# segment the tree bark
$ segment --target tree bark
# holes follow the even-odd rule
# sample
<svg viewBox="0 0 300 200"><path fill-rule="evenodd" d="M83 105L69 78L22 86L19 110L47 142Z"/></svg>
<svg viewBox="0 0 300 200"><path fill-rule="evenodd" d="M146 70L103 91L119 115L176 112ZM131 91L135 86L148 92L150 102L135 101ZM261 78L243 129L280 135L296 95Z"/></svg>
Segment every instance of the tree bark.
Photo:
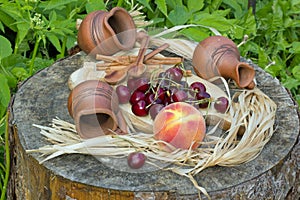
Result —
<svg viewBox="0 0 300 200"><path fill-rule="evenodd" d="M32 124L48 125L56 117L72 122L72 118L68 115L66 103L69 92L67 85L68 78L71 73L83 65L86 59L81 53L60 61L41 71L23 83L15 96L11 106L11 156L12 163L10 180L8 192L8 199L106 199L184 199L198 199L198 192L188 179L167 171L159 170L147 173L129 173L110 168L93 157L84 155L64 155L40 164L41 159L39 154L27 154L26 149L34 149L49 144L40 134L38 129L32 126ZM258 87L273 99L278 105L275 126L276 130L271 139L257 158L250 162L234 167L212 167L205 170L195 177L198 183L206 189L212 199L299 199L300 193L299 173L300 169L299 119L297 106L288 93L280 84L278 80L272 77L250 61L246 60L255 68Z"/></svg>

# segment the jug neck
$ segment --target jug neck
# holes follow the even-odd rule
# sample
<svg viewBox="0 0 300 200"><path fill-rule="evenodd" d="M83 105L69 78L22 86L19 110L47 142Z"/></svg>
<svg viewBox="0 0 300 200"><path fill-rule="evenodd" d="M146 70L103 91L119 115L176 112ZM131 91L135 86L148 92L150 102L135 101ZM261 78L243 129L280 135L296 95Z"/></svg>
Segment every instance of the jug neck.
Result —
<svg viewBox="0 0 300 200"><path fill-rule="evenodd" d="M118 7L114 7L105 17L103 21L103 30L103 39L108 39L106 38L112 37L112 39L119 48L123 50L128 50L132 48L136 40L136 28L133 20L129 13L124 9Z"/></svg>
<svg viewBox="0 0 300 200"><path fill-rule="evenodd" d="M230 78L231 79L235 81L239 88L245 88L252 83L255 76L255 72L254 68L249 65L249 64L244 62L240 62L238 58L234 55L227 55L226 58L222 58L220 59L218 64L217 65L218 70L220 75L226 79Z"/></svg>

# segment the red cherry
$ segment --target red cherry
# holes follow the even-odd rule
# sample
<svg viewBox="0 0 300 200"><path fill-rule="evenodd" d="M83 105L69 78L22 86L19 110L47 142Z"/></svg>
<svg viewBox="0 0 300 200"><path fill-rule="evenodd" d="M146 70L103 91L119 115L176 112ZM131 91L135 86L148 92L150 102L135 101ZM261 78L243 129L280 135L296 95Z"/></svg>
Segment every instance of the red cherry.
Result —
<svg viewBox="0 0 300 200"><path fill-rule="evenodd" d="M165 90L163 88L159 87L160 88L156 88L155 93L156 93L155 96L156 97L160 99L162 101L164 101L165 97Z"/></svg>
<svg viewBox="0 0 300 200"><path fill-rule="evenodd" d="M142 167L144 164L146 160L146 156L143 153L139 152L132 152L134 153L130 153L127 158L127 162L129 167L133 169L137 169Z"/></svg>
<svg viewBox="0 0 300 200"><path fill-rule="evenodd" d="M150 86L149 81L149 79L145 77L140 77L142 78L138 78L135 82L137 90L144 92L144 93L149 90Z"/></svg>
<svg viewBox="0 0 300 200"><path fill-rule="evenodd" d="M174 70L175 70L183 75L184 73L182 69L178 67L175 66L174 68L173 66Z"/></svg>
<svg viewBox="0 0 300 200"><path fill-rule="evenodd" d="M148 111L146 102L143 100L141 100L136 103L132 105L131 109L133 113L137 116L144 116L148 115Z"/></svg>
<svg viewBox="0 0 300 200"><path fill-rule="evenodd" d="M190 87L195 91L191 91L191 95L194 95L196 91L197 92L199 93L206 92L206 88L204 84L200 82L193 82Z"/></svg>
<svg viewBox="0 0 300 200"><path fill-rule="evenodd" d="M155 102L154 99L154 94L152 93L147 93L145 97L145 101L147 105L153 104Z"/></svg>
<svg viewBox="0 0 300 200"><path fill-rule="evenodd" d="M127 86L121 85L120 85L116 87L116 91L118 98L120 104L124 104L129 102L130 96L130 92Z"/></svg>
<svg viewBox="0 0 300 200"><path fill-rule="evenodd" d="M209 93L205 92L198 92L196 95L197 100L206 100L205 102L201 103L199 103L199 107L202 108L207 108L209 104L209 100L211 96L210 95Z"/></svg>
<svg viewBox="0 0 300 200"><path fill-rule="evenodd" d="M148 105L160 103L162 103L162 100L158 98L155 99L155 94L153 93L147 93L145 97L145 100L147 104Z"/></svg>
<svg viewBox="0 0 300 200"><path fill-rule="evenodd" d="M136 83L137 79L135 78L131 78L127 80L127 86L130 91L131 92L135 90L136 88Z"/></svg>
<svg viewBox="0 0 300 200"><path fill-rule="evenodd" d="M149 89L150 85L149 84L149 79L145 77L142 77L138 78L131 78L127 80L127 86L131 92L137 90L141 90L139 91L145 92Z"/></svg>
<svg viewBox="0 0 300 200"><path fill-rule="evenodd" d="M214 104L214 108L219 112L221 113L225 113L228 107L229 102L227 98L225 97L221 97L217 98L217 99Z"/></svg>
<svg viewBox="0 0 300 200"><path fill-rule="evenodd" d="M178 91L179 90L178 87L174 86L173 84L172 86L170 86L168 90L170 95L171 95Z"/></svg>
<svg viewBox="0 0 300 200"><path fill-rule="evenodd" d="M142 92L138 90L135 90L132 94L129 101L131 104L134 104L141 100L144 100L146 95Z"/></svg>
<svg viewBox="0 0 300 200"><path fill-rule="evenodd" d="M163 104L155 104L151 106L149 110L149 114L150 114L152 120L154 120L156 116L159 112L161 110L165 107L164 106Z"/></svg>
<svg viewBox="0 0 300 200"><path fill-rule="evenodd" d="M188 95L185 91L181 90L179 90L175 92L172 96L172 100L175 102L182 102L188 99Z"/></svg>
<svg viewBox="0 0 300 200"><path fill-rule="evenodd" d="M183 76L184 75L180 72L182 71L180 71L175 68L170 68L166 70L166 74L168 75L168 78L178 83L179 82L180 82Z"/></svg>

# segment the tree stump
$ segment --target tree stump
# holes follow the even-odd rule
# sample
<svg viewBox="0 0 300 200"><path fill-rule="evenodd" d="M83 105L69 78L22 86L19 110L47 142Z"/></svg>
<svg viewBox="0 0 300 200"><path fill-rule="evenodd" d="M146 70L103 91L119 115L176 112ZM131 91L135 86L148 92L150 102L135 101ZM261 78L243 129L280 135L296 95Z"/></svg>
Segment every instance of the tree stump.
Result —
<svg viewBox="0 0 300 200"><path fill-rule="evenodd" d="M66 121L73 122L67 111L67 98L69 94L68 83L68 76L77 69L83 66L85 56L79 53L58 62L34 75L22 84L15 96L11 106L11 146L12 158L11 174L8 192L8 199L105 199L198 199L198 192L189 179L167 171L159 170L142 173L129 173L110 168L100 162L92 156L74 154L70 155L64 155L40 164L41 159L38 154L27 154L25 150L34 149L49 144L32 124L49 125L54 117L58 117ZM272 77L250 61L245 60L255 67L258 87L271 98L275 101L278 106L275 125L276 132L258 157L254 160L239 166L231 167L213 167L206 169L195 177L198 183L206 189L212 199L299 199L300 195L299 170L300 166L299 119L297 108L289 94L276 78Z"/></svg>

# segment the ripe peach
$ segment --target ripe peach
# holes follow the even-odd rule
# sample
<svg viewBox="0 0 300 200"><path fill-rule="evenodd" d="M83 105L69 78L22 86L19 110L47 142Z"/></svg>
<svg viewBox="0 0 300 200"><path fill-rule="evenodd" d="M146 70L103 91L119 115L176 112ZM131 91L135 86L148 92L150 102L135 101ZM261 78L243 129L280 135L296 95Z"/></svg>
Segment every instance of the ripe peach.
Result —
<svg viewBox="0 0 300 200"><path fill-rule="evenodd" d="M158 140L162 140L172 145L177 148L185 149L189 149L192 144L192 149L198 148L199 144L203 139L205 135L206 129L205 121L203 117L202 113L193 106L187 103L183 102L177 102L168 105L161 110L156 117L154 121L153 128L154 137Z"/></svg>

